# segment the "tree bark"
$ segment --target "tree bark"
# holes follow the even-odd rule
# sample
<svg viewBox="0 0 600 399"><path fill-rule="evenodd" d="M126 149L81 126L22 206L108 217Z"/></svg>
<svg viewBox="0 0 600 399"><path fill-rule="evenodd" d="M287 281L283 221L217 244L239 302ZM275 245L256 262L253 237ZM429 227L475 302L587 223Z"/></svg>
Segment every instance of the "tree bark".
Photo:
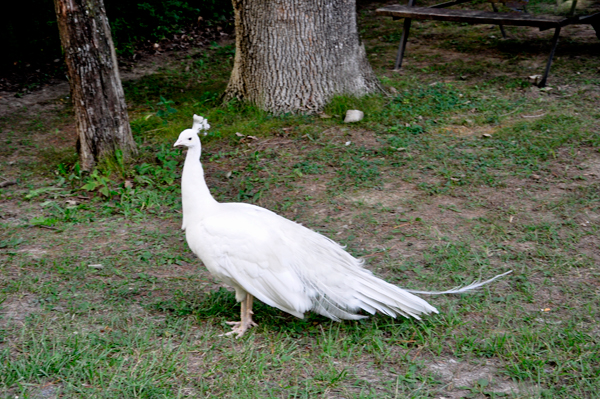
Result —
<svg viewBox="0 0 600 399"><path fill-rule="evenodd" d="M124 158L128 158L136 150L130 126L113 43L110 28L102 0L54 0L61 42L65 56L73 103L77 122L78 146L81 168L90 171L100 159L115 154L115 150L121 150Z"/></svg>
<svg viewBox="0 0 600 399"><path fill-rule="evenodd" d="M264 109L278 114L290 112L312 113L321 110L333 96L345 94L359 96L383 90L367 60L364 47L360 41L357 28L355 0L233 0L235 14L236 50L233 70L225 95L225 101L235 98L252 102Z"/></svg>

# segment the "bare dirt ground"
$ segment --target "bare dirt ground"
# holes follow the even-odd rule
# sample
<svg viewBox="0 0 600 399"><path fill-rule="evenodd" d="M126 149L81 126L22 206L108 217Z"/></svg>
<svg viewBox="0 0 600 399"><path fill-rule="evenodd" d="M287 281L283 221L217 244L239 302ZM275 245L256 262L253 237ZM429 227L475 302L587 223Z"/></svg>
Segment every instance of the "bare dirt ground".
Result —
<svg viewBox="0 0 600 399"><path fill-rule="evenodd" d="M62 104L68 103L68 97L70 92L69 83L66 81L54 81L54 83L45 85L38 90L25 94L17 96L15 92L4 91L0 91L0 117L9 116L13 113L25 109L32 115L38 115L48 111L53 112L59 111ZM181 53L175 54L171 52L167 52L147 55L133 64L124 68L120 71L121 79L125 81L138 79L143 76L150 75L162 68L166 68L177 60L189 54L194 54L202 49L191 49Z"/></svg>

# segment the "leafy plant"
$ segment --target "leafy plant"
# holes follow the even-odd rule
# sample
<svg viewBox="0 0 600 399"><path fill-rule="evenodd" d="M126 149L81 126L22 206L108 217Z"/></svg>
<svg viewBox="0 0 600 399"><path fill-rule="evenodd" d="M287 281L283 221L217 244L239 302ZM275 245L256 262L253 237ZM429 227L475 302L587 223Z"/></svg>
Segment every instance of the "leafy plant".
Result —
<svg viewBox="0 0 600 399"><path fill-rule="evenodd" d="M134 167L135 171L138 173L137 182L144 183L150 185L165 185L169 186L173 185L174 181L180 177L180 175L177 169L179 162L177 158L179 154L177 150L170 149L164 146L158 152L156 156L160 164L158 165L154 165L147 163L143 163Z"/></svg>
<svg viewBox="0 0 600 399"><path fill-rule="evenodd" d="M114 191L110 188L115 184L110 180L110 176L102 175L97 168L85 179L85 184L79 189L91 192L97 191L101 196L109 198L118 193Z"/></svg>
<svg viewBox="0 0 600 399"><path fill-rule="evenodd" d="M20 245L24 240L23 238L12 238L4 240L0 240L0 249L7 248L14 248Z"/></svg>
<svg viewBox="0 0 600 399"><path fill-rule="evenodd" d="M29 224L33 226L52 226L58 222L58 219L50 217L38 216L31 219L30 218Z"/></svg>
<svg viewBox="0 0 600 399"><path fill-rule="evenodd" d="M306 174L319 174L323 173L325 169L323 165L307 160L298 163L293 166L293 169L298 169L301 173Z"/></svg>
<svg viewBox="0 0 600 399"><path fill-rule="evenodd" d="M162 118L165 118L172 114L176 113L178 111L172 107L171 108L171 104L174 104L174 101L168 100L161 96L160 100L157 104L157 105L162 108L157 111L156 115Z"/></svg>

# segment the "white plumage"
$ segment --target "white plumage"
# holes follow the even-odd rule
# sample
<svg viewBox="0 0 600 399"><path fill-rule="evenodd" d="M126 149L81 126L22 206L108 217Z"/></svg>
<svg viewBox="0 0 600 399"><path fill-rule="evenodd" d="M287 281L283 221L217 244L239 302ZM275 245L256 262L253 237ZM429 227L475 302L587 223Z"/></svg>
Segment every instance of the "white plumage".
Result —
<svg viewBox="0 0 600 399"><path fill-rule="evenodd" d="M234 326L230 333L240 336L250 327L256 325L252 320L252 297L302 319L305 312L311 310L337 321L341 319L359 319L367 317L358 313L361 309L371 314L378 312L394 317L400 315L419 319L422 314L437 313L437 309L408 290L403 290L376 277L363 266L363 261L352 257L338 244L324 236L261 207L242 203L218 203L212 196L205 182L203 169L200 161L201 145L198 133L210 127L204 118L194 115L193 127L182 132L174 146L188 147L182 177L183 226L189 247L203 262L213 275L235 289L237 301L241 302L241 321L228 323ZM424 294L436 294L459 293L475 289L511 272L507 272L487 281L443 292L417 292Z"/></svg>

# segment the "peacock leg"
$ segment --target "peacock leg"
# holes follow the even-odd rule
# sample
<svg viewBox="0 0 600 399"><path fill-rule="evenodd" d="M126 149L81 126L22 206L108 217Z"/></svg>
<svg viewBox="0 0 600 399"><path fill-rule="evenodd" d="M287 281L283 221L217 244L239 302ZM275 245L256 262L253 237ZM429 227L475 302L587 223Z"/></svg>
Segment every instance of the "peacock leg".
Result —
<svg viewBox="0 0 600 399"><path fill-rule="evenodd" d="M237 334L237 338L241 337L245 332L247 330L252 327L257 325L252 319L252 308L253 296L247 292L245 299L241 303L241 321L237 322L225 322L229 325L233 326L231 331L223 335L228 335Z"/></svg>
<svg viewBox="0 0 600 399"><path fill-rule="evenodd" d="M247 294L246 301L246 323L248 324L248 328L253 326L257 326L257 325L252 319L253 312L252 309L253 301L253 297L251 294Z"/></svg>

